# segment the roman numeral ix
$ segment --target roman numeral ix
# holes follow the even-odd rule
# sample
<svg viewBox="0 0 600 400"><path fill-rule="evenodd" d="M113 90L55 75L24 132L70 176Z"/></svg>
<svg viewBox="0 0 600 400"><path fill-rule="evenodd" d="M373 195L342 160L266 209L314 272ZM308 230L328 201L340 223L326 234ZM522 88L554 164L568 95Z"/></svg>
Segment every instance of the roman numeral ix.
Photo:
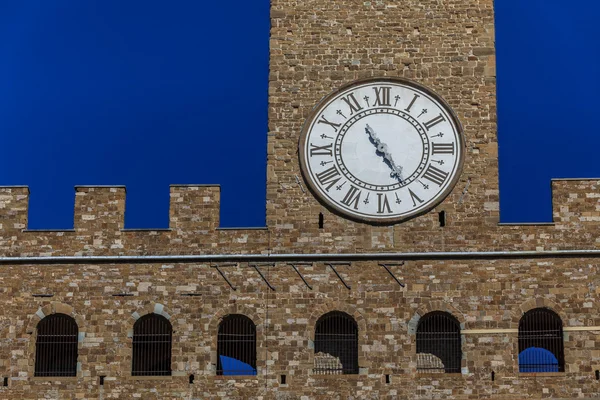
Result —
<svg viewBox="0 0 600 400"><path fill-rule="evenodd" d="M323 146L317 146L310 143L310 155L311 157L316 155L318 156L322 155L327 156L332 156L332 144L330 144Z"/></svg>

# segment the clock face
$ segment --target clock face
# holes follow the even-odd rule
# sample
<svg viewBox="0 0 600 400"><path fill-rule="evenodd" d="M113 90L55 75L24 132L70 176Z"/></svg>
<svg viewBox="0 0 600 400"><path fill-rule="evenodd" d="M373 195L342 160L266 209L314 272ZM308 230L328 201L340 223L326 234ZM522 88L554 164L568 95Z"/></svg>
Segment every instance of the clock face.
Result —
<svg viewBox="0 0 600 400"><path fill-rule="evenodd" d="M416 83L398 78L373 78L348 84L328 96L319 103L305 123L300 140L300 159L302 171L312 191L328 205L347 217L370 222L387 223L398 222L427 211L443 200L452 189L460 174L464 150L464 142L460 123L448 105L432 91Z"/></svg>

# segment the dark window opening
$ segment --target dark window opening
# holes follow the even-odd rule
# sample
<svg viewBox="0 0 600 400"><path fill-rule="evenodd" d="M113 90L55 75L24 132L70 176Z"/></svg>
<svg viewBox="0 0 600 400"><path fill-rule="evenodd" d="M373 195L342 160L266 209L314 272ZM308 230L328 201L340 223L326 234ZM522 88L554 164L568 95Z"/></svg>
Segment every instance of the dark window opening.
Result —
<svg viewBox="0 0 600 400"><path fill-rule="evenodd" d="M385 382L386 384L390 384L391 383L390 376L391 375L387 374L385 376Z"/></svg>
<svg viewBox="0 0 600 400"><path fill-rule="evenodd" d="M194 382L195 377L194 374L190 374L189 377L189 384L193 384Z"/></svg>
<svg viewBox="0 0 600 400"><path fill-rule="evenodd" d="M564 372L564 349L562 321L558 315L549 309L545 308L536 308L525 313L519 323L518 337L519 351L519 372Z"/></svg>
<svg viewBox="0 0 600 400"><path fill-rule="evenodd" d="M600 370L596 370L595 373L596 380L600 380ZM7 382L6 379L8 378L5 378L5 382L6 382L5 386L7 386Z"/></svg>
<svg viewBox="0 0 600 400"><path fill-rule="evenodd" d="M37 326L36 351L35 371L34 376L46 377L61 376L76 376L77 368L78 346L78 328L77 324L73 318L67 315L58 313L46 317L39 322Z"/></svg>
<svg viewBox="0 0 600 400"><path fill-rule="evenodd" d="M435 311L424 315L419 321L416 337L417 347L417 370L422 371L438 373L461 373L461 362L462 354L461 345L460 324L457 319L447 312Z"/></svg>
<svg viewBox="0 0 600 400"><path fill-rule="evenodd" d="M446 215L445 211L441 211L438 216L440 227L445 227L446 225Z"/></svg>
<svg viewBox="0 0 600 400"><path fill-rule="evenodd" d="M104 384L105 376L99 376L99 385L103 386Z"/></svg>
<svg viewBox="0 0 600 400"><path fill-rule="evenodd" d="M281 375L280 380L280 381L282 385L286 384L286 375Z"/></svg>
<svg viewBox="0 0 600 400"><path fill-rule="evenodd" d="M491 380L494 381L495 381L495 373L493 370L491 373Z"/></svg>
<svg viewBox="0 0 600 400"><path fill-rule="evenodd" d="M359 370L358 363L358 327L354 319L349 315L342 312L335 311L323 315L317 322L315 332L315 340L314 344L315 358L315 365L314 372L317 374L358 374Z"/></svg>
<svg viewBox="0 0 600 400"><path fill-rule="evenodd" d="M322 213L319 213L319 219L318 226L319 224L319 229L323 229L324 225L324 217Z"/></svg>
<svg viewBox="0 0 600 400"><path fill-rule="evenodd" d="M8 385L8 377L4 377L3 384L4 387L7 387Z"/></svg>
<svg viewBox="0 0 600 400"><path fill-rule="evenodd" d="M137 320L134 326L133 343L132 376L167 376L171 375L172 325L165 317L153 313L144 316Z"/></svg>
<svg viewBox="0 0 600 400"><path fill-rule="evenodd" d="M217 375L257 375L256 364L256 327L252 320L243 315L233 314L225 317L218 326L217 351L218 355L217 360Z"/></svg>

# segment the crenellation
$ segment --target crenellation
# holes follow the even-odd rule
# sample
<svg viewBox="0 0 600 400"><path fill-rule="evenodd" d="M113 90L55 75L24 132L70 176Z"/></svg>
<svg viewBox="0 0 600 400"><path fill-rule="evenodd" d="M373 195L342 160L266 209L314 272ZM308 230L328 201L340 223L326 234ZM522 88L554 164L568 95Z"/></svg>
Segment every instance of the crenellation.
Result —
<svg viewBox="0 0 600 400"><path fill-rule="evenodd" d="M124 228L126 190L124 186L75 186L75 195L74 228L77 233L88 233L93 236L114 235Z"/></svg>
<svg viewBox="0 0 600 400"><path fill-rule="evenodd" d="M205 233L216 230L219 226L220 208L220 185L172 185L170 188L170 198L169 227L175 231L178 236L182 236L193 234Z"/></svg>
<svg viewBox="0 0 600 400"><path fill-rule="evenodd" d="M28 186L5 186L0 188L0 235L4 236L6 232L10 232L19 231L27 228L28 220L28 214L29 198L30 192Z"/></svg>

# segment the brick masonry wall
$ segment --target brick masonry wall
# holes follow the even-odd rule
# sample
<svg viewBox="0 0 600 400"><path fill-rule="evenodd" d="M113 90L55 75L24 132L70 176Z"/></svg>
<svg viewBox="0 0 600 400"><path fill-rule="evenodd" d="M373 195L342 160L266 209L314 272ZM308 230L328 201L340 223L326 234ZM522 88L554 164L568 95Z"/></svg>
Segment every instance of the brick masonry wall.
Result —
<svg viewBox="0 0 600 400"><path fill-rule="evenodd" d="M336 268L352 288L348 290L325 263L298 267L313 290L308 288L290 266L283 264L261 268L276 290L271 291L257 273L246 264L221 267L237 290L233 291L210 264L186 263L169 264L31 265L2 266L1 280L3 309L0 325L0 376L10 377L9 387L0 389L0 397L26 399L51 398L101 398L101 389L107 398L132 398L137 394L145 398L303 398L421 398L568 398L597 396L600 383L594 379L594 371L600 368L600 331L565 331L566 372L549 377L518 373L516 331L521 314L538 306L551 307L561 316L566 327L600 327L596 301L600 293L597 262L580 259L461 260L413 261L392 269L406 287L402 288L376 262L358 262ZM33 378L35 331L39 316L61 311L75 317L82 337L79 346L80 371L77 378ZM420 316L435 310L449 311L460 321L463 331L463 374L417 374L415 328ZM313 342L316 319L331 310L345 311L356 319L359 329L359 374L354 376L319 376L312 373L314 362ZM130 377L132 329L136 316L158 311L169 317L174 329L172 367L174 376L151 379ZM219 319L230 313L244 313L257 324L258 377L226 378L216 376L216 332ZM287 374L287 385L279 384L280 374ZM102 387L97 383L101 374L107 377ZM36 294L53 294L51 298L32 297ZM188 375L195 374L195 383L188 384ZM508 329L513 331L496 333L489 329ZM385 384L385 374L391 375L391 384ZM123 291L132 297L114 297Z"/></svg>
<svg viewBox="0 0 600 400"><path fill-rule="evenodd" d="M597 257L591 257L411 260L393 270L406 287L401 288L375 260L336 267L352 289L347 289L323 260L299 268L313 289L309 289L285 262L261 269L276 291L270 290L257 272L245 263L221 267L237 290L232 290L213 266L220 263L181 262L129 263L0 263L0 377L8 377L8 387L0 387L0 399L107 399L111 398L178 399L256 398L267 399L447 399L599 398L600 384L593 375L600 365L598 297L600 293ZM600 215L599 180L553 180L553 223L533 225L499 225L493 0L328 1L272 0L267 183L267 227L262 229L219 229L219 186L172 186L170 192L169 230L124 230L125 187L76 187L73 230L63 231L27 230L28 188L20 187L0 188L0 257L65 256L408 252L597 249ZM404 76L428 86L448 100L464 126L467 145L464 171L454 191L433 211L401 224L385 227L346 221L320 204L304 186L297 156L299 133L307 114L319 99L344 83L370 76ZM544 376L518 373L516 331L522 313L539 305L552 308L561 316L565 329L565 373ZM463 330L463 371L459 375L416 373L415 326L422 314L436 310L450 311L460 322ZM359 322L359 375L318 376L312 373L314 326L320 315L333 310L346 311ZM78 377L72 378L33 378L36 325L40 317L55 312L71 314L80 328ZM133 317L151 312L168 314L174 330L172 377L148 378L130 377ZM220 319L230 313L244 313L257 324L258 377L216 377L216 331ZM439 227L438 211L447 212L447 226ZM324 213L325 227L318 229L318 213ZM287 375L287 385L278 382L281 374ZM98 382L101 375L107 376L103 387ZM188 383L189 374L196 376L193 385Z"/></svg>

